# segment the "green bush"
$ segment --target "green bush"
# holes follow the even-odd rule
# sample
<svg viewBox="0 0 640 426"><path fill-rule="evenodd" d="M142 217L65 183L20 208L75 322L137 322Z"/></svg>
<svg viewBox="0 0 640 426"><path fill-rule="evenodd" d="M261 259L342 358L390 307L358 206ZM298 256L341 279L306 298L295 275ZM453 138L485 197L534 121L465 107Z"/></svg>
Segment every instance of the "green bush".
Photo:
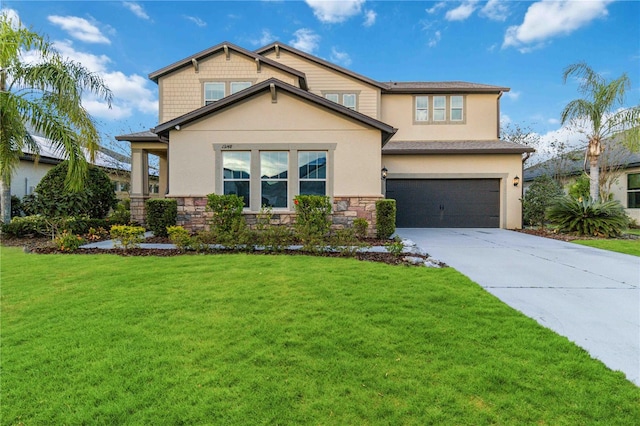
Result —
<svg viewBox="0 0 640 426"><path fill-rule="evenodd" d="M207 210L213 213L210 222L211 230L217 233L231 233L240 229L244 228L244 219L242 213L244 205L243 198L234 194L223 195L209 194L207 197Z"/></svg>
<svg viewBox="0 0 640 426"><path fill-rule="evenodd" d="M381 239L389 239L396 229L396 201L392 199L384 199L376 201L376 225L377 237Z"/></svg>
<svg viewBox="0 0 640 426"><path fill-rule="evenodd" d="M340 253L345 256L350 257L355 256L360 248L366 247L366 243L362 243L357 236L355 230L352 228L347 228L334 231L329 238L329 245L331 249Z"/></svg>
<svg viewBox="0 0 640 426"><path fill-rule="evenodd" d="M116 247L121 247L125 249L139 247L144 239L145 230L143 227L122 225L115 225L111 227L110 233L111 237L114 241Z"/></svg>
<svg viewBox="0 0 640 426"><path fill-rule="evenodd" d="M192 238L190 232L181 226L167 226L167 231L169 239L178 249L182 250L186 250L192 247L193 243Z"/></svg>
<svg viewBox="0 0 640 426"><path fill-rule="evenodd" d="M74 252L87 241L80 236L65 230L54 239L54 242L59 251Z"/></svg>
<svg viewBox="0 0 640 426"><path fill-rule="evenodd" d="M54 167L45 175L36 188L36 200L29 208L33 211L48 217L65 217L85 215L94 218L105 218L111 209L115 207L117 200L110 180L107 174L96 166L89 166L88 173L82 190L75 192L68 191L65 187L65 181L68 170L68 163L65 161Z"/></svg>
<svg viewBox="0 0 640 426"><path fill-rule="evenodd" d="M402 254L404 249L404 245L402 241L399 237L396 236L392 241L385 244L385 247L389 253L393 254L394 256L398 257Z"/></svg>
<svg viewBox="0 0 640 426"><path fill-rule="evenodd" d="M569 186L568 191L569 196L577 200L581 198L584 199L590 197L590 179L588 174L582 174L574 183Z"/></svg>
<svg viewBox="0 0 640 426"><path fill-rule="evenodd" d="M628 218L625 213L622 205L617 201L594 202L589 198L578 200L568 197L563 197L555 200L553 204L547 209L546 213L547 217L551 223L558 226L558 230L564 232L574 232L580 235L608 237L608 238L620 235L628 227Z"/></svg>
<svg viewBox="0 0 640 426"><path fill-rule="evenodd" d="M301 241L305 250L309 250L316 251L323 245L330 229L331 225L331 205L329 197L316 195L299 195L294 198L294 203L296 214L296 219L294 225L296 235Z"/></svg>
<svg viewBox="0 0 640 426"><path fill-rule="evenodd" d="M525 193L522 200L523 218L525 224L544 227L545 223L545 211L555 200L564 195L563 191L559 184L548 175L541 175L535 179Z"/></svg>
<svg viewBox="0 0 640 426"><path fill-rule="evenodd" d="M360 239L363 239L367 237L367 233L369 225L369 224L366 219L362 218L356 218L353 224L355 236Z"/></svg>
<svg viewBox="0 0 640 426"><path fill-rule="evenodd" d="M257 220L255 236L255 244L259 245L264 247L265 251L274 252L283 252L289 245L293 244L294 236L290 228L284 225L279 225L272 223L273 215L271 207L263 207L257 216Z"/></svg>
<svg viewBox="0 0 640 426"><path fill-rule="evenodd" d="M109 214L108 219L111 223L116 224L130 224L131 220L131 216L130 209L126 206L131 205L125 200L118 203L112 212Z"/></svg>
<svg viewBox="0 0 640 426"><path fill-rule="evenodd" d="M21 199L14 195L11 195L11 218L15 217L22 216L23 211L22 210L22 204Z"/></svg>
<svg viewBox="0 0 640 426"><path fill-rule="evenodd" d="M155 236L162 237L168 237L167 227L176 225L177 217L177 201L172 199L150 199L146 201L146 227L153 232Z"/></svg>
<svg viewBox="0 0 640 426"><path fill-rule="evenodd" d="M2 224L2 233L6 235L20 238L31 235L37 235L46 236L51 234L45 217L40 215L29 215L31 216L15 217L7 224Z"/></svg>
<svg viewBox="0 0 640 426"><path fill-rule="evenodd" d="M35 194L30 194L23 197L21 203L21 208L25 216L30 216L37 215L40 210L38 199Z"/></svg>

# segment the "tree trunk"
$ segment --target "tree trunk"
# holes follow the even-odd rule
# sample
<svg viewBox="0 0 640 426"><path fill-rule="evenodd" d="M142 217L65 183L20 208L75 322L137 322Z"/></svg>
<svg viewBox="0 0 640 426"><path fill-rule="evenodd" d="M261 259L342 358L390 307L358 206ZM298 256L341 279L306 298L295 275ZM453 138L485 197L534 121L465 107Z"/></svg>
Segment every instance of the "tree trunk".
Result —
<svg viewBox="0 0 640 426"><path fill-rule="evenodd" d="M590 179L590 195L591 199L595 202L599 201L599 156L593 155L589 157L590 163L590 173L589 171Z"/></svg>
<svg viewBox="0 0 640 426"><path fill-rule="evenodd" d="M6 184L6 183L3 179L0 183L0 192L1 190L0 203L1 217L2 223L9 223L11 219L11 199L10 186Z"/></svg>

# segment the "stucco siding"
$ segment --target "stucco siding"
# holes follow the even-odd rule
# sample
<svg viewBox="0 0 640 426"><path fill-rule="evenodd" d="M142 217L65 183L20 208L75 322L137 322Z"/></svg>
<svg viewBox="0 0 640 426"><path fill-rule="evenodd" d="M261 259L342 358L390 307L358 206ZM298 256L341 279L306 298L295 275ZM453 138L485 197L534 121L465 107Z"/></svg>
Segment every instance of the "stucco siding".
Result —
<svg viewBox="0 0 640 426"><path fill-rule="evenodd" d="M626 169L622 175L618 178L616 182L612 187L612 192L614 199L619 200L624 207L627 214L633 219L640 224L640 208L629 208L628 203L628 182L627 175L630 174L640 173L640 167Z"/></svg>
<svg viewBox="0 0 640 426"><path fill-rule="evenodd" d="M498 138L498 116L497 103L498 94L465 94L464 123L454 124L426 122L422 123L414 121L415 95L383 94L381 106L381 121L399 129L393 140L436 140L440 141L453 140L492 140ZM431 107L428 114L432 114ZM431 95L426 95L431 99Z"/></svg>
<svg viewBox="0 0 640 426"><path fill-rule="evenodd" d="M11 194L21 198L32 193L37 185L50 169L56 166L49 164L41 163L35 164L34 162L21 160L19 165L11 179L11 186L10 190Z"/></svg>
<svg viewBox="0 0 640 426"><path fill-rule="evenodd" d="M313 149L313 144L334 144L332 189L335 196L381 196L380 177L380 132L279 91L276 103L272 103L270 93L265 93L194 123L182 127L180 131L170 131L169 159L170 196L202 196L214 192L217 178L221 177L221 170L216 171L214 144L223 144L227 150L241 150L248 145L264 145L263 150L274 144L280 151L306 143L306 149Z"/></svg>
<svg viewBox="0 0 640 426"><path fill-rule="evenodd" d="M272 51L266 55L268 58L305 73L310 92L322 96L324 92L350 92L358 94L358 101L357 110L362 113L374 118L379 119L380 90L370 85L358 80L288 52L281 50L279 57Z"/></svg>
<svg viewBox="0 0 640 426"><path fill-rule="evenodd" d="M512 182L515 175L522 177L522 163L520 154L511 155L506 154L502 155L382 155L382 163L388 170L388 178L437 179L451 179L496 178L500 179L500 227L510 229L521 228L522 224L521 204L522 186L514 187Z"/></svg>
<svg viewBox="0 0 640 426"><path fill-rule="evenodd" d="M203 84L207 81L250 81L255 84L273 77L290 84L297 86L298 81L296 77L267 65L263 62L259 73L255 61L241 54L231 52L229 61L223 53L216 54L198 62L199 69L197 73L192 66L183 68L160 78L158 82L159 88L159 122L162 123L192 111L204 105Z"/></svg>

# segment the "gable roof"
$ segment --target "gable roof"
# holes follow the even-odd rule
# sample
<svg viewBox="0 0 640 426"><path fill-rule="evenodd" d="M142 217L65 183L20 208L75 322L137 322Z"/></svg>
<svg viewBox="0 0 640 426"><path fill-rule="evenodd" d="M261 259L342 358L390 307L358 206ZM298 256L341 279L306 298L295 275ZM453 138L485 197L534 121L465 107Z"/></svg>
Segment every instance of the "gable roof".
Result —
<svg viewBox="0 0 640 426"><path fill-rule="evenodd" d="M192 66L194 60L199 61L227 49L239 53L255 60L258 60L275 68L298 77L299 83L303 90L307 88L306 78L305 74L297 70L233 44L228 42L221 43L185 58L149 74L150 79L157 83L159 78L163 76L185 67Z"/></svg>
<svg viewBox="0 0 640 426"><path fill-rule="evenodd" d="M260 93L272 90L281 90L301 99L308 101L322 108L339 114L344 117L381 131L383 146L398 130L387 124L366 115L345 107L339 104L286 83L274 78L269 79L210 104L159 125L151 130L160 137L168 137L170 131L177 126L182 126L193 122L212 114L223 110Z"/></svg>
<svg viewBox="0 0 640 426"><path fill-rule="evenodd" d="M269 52L274 51L276 48L287 51L315 63L335 71L346 75L381 89L385 89L386 85L365 76L357 73L315 56L279 42L275 42L254 51L258 54L263 55Z"/></svg>
<svg viewBox="0 0 640 426"><path fill-rule="evenodd" d="M447 82L388 82L382 93L471 93L498 93L510 91L510 88L483 84L457 81L451 81Z"/></svg>

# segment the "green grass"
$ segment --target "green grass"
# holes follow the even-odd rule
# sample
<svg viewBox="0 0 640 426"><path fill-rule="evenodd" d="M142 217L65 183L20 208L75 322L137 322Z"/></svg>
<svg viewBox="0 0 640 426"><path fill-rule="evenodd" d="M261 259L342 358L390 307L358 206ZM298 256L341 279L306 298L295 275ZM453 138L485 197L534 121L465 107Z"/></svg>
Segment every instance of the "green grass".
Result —
<svg viewBox="0 0 640 426"><path fill-rule="evenodd" d="M631 255L640 256L640 239L631 240L603 239L597 240L578 240L572 241L578 244L607 250Z"/></svg>
<svg viewBox="0 0 640 426"><path fill-rule="evenodd" d="M640 389L568 341L501 303L455 270L399 267L350 260L295 256L210 255L165 258L74 255L33 255L14 248L1 248L1 424L210 424L257 425L261 424L386 425L464 424L629 425L640 419Z"/></svg>

